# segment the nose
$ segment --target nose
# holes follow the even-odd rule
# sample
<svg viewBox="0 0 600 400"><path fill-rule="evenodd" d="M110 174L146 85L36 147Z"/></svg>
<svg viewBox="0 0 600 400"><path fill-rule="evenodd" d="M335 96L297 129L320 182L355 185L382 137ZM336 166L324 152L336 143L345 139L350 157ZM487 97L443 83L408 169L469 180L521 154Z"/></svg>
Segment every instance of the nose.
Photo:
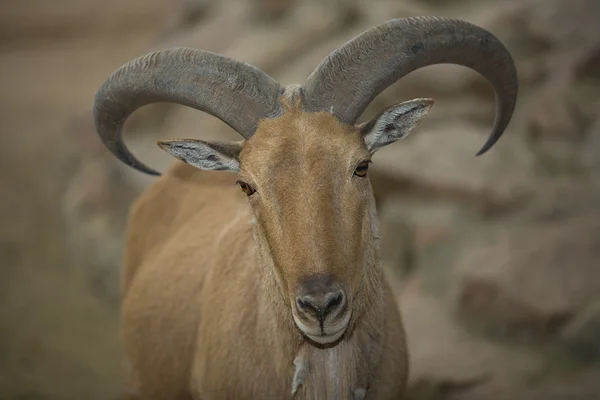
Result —
<svg viewBox="0 0 600 400"><path fill-rule="evenodd" d="M297 302L298 308L302 311L313 315L320 323L322 325L328 315L329 315L341 308L344 302L345 298L344 294L342 290L331 290L333 291L318 292L309 294L305 294L297 297Z"/></svg>

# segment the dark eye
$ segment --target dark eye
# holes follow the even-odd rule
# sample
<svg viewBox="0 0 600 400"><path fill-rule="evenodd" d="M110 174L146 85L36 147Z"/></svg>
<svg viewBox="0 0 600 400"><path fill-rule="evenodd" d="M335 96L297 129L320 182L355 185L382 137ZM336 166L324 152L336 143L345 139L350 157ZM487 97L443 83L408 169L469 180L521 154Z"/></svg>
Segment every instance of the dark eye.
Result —
<svg viewBox="0 0 600 400"><path fill-rule="evenodd" d="M354 175L361 177L365 177L367 174L369 163L368 161L362 161L357 167L354 172Z"/></svg>
<svg viewBox="0 0 600 400"><path fill-rule="evenodd" d="M248 196L250 196L255 193L255 191L251 186L246 183L242 181L238 181L236 182L242 191Z"/></svg>

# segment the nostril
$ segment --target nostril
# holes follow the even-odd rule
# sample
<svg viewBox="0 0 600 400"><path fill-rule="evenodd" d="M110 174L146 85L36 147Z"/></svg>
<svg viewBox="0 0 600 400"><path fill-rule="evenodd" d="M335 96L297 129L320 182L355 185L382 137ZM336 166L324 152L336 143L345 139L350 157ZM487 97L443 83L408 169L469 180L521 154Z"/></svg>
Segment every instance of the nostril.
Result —
<svg viewBox="0 0 600 400"><path fill-rule="evenodd" d="M302 299L297 299L297 303L299 308L305 310L309 308L312 308L311 304L309 302Z"/></svg>
<svg viewBox="0 0 600 400"><path fill-rule="evenodd" d="M328 315L332 313L344 303L344 295L342 291L337 291L335 292L331 292L319 295L305 295L297 298L296 301L298 309L303 312L311 314L322 323Z"/></svg>
<svg viewBox="0 0 600 400"><path fill-rule="evenodd" d="M327 312L331 311L334 308L338 306L342 303L343 299L343 294L342 292L338 292L331 297L326 307Z"/></svg>

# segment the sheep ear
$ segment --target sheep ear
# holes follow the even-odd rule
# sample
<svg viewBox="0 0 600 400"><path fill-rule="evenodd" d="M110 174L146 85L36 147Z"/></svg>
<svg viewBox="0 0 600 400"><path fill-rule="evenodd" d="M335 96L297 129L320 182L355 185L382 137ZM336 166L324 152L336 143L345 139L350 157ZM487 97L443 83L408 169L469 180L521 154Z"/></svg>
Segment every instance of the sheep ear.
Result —
<svg viewBox="0 0 600 400"><path fill-rule="evenodd" d="M426 114L435 102L431 99L414 99L409 101L396 104L386 109L375 118L359 126L368 150L373 153L379 149L407 136L416 127Z"/></svg>
<svg viewBox="0 0 600 400"><path fill-rule="evenodd" d="M228 171L235 172L239 171L239 155L243 147L243 141L239 142L224 142L216 141L212 142L192 139L177 139L156 142L159 147L179 160L203 170L220 171Z"/></svg>

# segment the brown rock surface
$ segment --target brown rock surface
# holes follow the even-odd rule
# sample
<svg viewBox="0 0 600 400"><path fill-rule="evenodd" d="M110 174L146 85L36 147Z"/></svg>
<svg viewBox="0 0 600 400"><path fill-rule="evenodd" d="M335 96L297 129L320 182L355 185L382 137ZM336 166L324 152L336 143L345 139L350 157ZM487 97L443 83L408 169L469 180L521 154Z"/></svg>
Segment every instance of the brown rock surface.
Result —
<svg viewBox="0 0 600 400"><path fill-rule="evenodd" d="M578 358L586 361L600 359L600 294L598 294L595 299L580 309L579 311L571 320L560 332L560 339L567 348Z"/></svg>
<svg viewBox="0 0 600 400"><path fill-rule="evenodd" d="M484 388L496 386L509 390L519 385L530 376L534 376L543 367L543 358L534 351L497 343L491 340L477 336L467 330L452 318L448 304L425 288L421 277L415 277L405 287L399 298L399 302L405 324L411 356L411 371L409 381L408 399L433 400L452 398L460 399L464 395L480 387Z"/></svg>
<svg viewBox="0 0 600 400"><path fill-rule="evenodd" d="M511 228L498 229L484 237L457 262L458 272L457 306L460 313L493 324L496 328L521 330L541 335L554 335L568 323L584 305L600 293L600 213L580 215L556 222L551 221Z"/></svg>
<svg viewBox="0 0 600 400"><path fill-rule="evenodd" d="M0 46L7 47L45 45L51 44L56 40L67 40L73 37L115 40L129 34L155 28L165 23L165 15L169 15L174 8L170 3L163 0L149 0L142 3L137 1L124 2L113 0L108 0L100 2L92 1L64 0L49 2L42 0L4 0L1 5L2 9L0 13Z"/></svg>

